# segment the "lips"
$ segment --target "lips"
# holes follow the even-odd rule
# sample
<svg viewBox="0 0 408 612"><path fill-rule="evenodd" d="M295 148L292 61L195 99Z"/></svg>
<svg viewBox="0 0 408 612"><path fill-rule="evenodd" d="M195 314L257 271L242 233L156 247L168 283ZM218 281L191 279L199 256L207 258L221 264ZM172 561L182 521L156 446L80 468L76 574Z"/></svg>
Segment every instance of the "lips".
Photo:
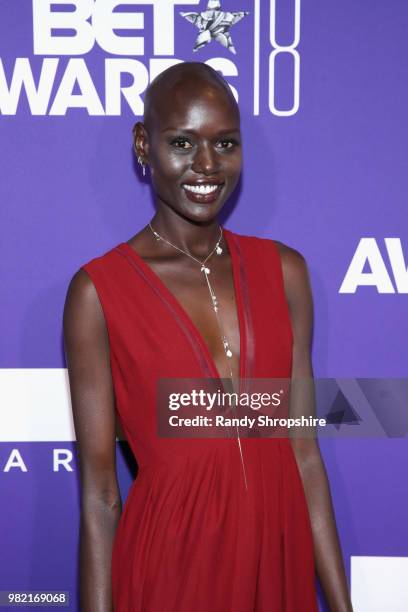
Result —
<svg viewBox="0 0 408 612"><path fill-rule="evenodd" d="M183 182L182 186L188 199L194 202L212 202L216 200L224 184L219 182L203 181L204 182L184 183Z"/></svg>

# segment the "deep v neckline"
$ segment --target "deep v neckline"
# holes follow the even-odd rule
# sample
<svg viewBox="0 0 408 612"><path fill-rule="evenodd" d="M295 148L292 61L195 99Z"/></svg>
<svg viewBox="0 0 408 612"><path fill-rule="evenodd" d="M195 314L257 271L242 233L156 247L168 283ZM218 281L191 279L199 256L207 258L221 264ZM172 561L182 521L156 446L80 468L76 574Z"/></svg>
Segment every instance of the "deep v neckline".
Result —
<svg viewBox="0 0 408 612"><path fill-rule="evenodd" d="M188 328L198 344L205 358L213 377L219 379L224 378L221 377L212 354L204 337L184 307L171 291L160 277L142 257L137 252L133 247L126 242L121 242L116 248L131 256L133 261L139 266L162 296L168 301ZM242 297L242 277L240 273L242 264L241 259L241 255L238 251L235 242L235 237L231 231L223 228L223 233L231 259L234 293L239 332L239 343L240 347L239 364L239 378L245 378L246 372L246 350L247 342L246 333L245 314Z"/></svg>

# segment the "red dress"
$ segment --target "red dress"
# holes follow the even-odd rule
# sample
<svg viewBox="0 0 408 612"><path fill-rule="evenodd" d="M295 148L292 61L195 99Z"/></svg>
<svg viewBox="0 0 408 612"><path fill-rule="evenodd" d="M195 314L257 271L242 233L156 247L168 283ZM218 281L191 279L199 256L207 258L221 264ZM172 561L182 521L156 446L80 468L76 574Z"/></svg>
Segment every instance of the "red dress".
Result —
<svg viewBox="0 0 408 612"><path fill-rule="evenodd" d="M246 491L237 439L170 439L157 436L156 409L156 383L158 377L194 378L219 376L206 342L182 306L159 278L129 244L120 244L83 265L95 285L103 310L109 335L111 367L118 415L125 435L138 463L138 474L129 492L115 537L112 558L112 587L115 612L317 612L312 532L302 482L290 441L284 438L241 438L248 487ZM284 290L280 256L273 240L240 235L224 229L224 235L231 254L240 333L240 377L245 378L290 378L292 358L292 331Z"/></svg>

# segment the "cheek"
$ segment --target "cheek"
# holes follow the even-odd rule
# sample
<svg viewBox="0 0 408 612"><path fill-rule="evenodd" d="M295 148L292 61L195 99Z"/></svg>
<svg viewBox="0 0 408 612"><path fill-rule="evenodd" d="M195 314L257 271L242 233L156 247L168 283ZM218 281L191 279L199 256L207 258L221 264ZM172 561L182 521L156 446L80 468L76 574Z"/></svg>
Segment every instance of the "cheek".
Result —
<svg viewBox="0 0 408 612"><path fill-rule="evenodd" d="M168 179L180 177L190 166L189 156L185 155L183 156L175 154L159 154L153 161L153 168L156 178L160 176L164 179Z"/></svg>
<svg viewBox="0 0 408 612"><path fill-rule="evenodd" d="M237 179L240 175L242 164L242 156L240 152L237 153L229 157L226 161L224 165L224 170L225 174L229 176L233 179Z"/></svg>

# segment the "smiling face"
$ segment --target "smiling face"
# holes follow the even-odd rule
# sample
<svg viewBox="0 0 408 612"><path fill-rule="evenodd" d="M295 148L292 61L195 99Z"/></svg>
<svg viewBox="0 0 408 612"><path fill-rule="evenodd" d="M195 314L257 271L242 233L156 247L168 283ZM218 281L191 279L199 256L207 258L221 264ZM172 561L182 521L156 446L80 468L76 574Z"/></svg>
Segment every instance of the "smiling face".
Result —
<svg viewBox="0 0 408 612"><path fill-rule="evenodd" d="M135 127L135 146L137 153L149 164L151 177L158 207L166 206L185 218L197 223L211 222L217 215L236 186L240 175L242 158L239 111L231 93L215 80L189 73L175 83L156 91L143 125L139 121Z"/></svg>

